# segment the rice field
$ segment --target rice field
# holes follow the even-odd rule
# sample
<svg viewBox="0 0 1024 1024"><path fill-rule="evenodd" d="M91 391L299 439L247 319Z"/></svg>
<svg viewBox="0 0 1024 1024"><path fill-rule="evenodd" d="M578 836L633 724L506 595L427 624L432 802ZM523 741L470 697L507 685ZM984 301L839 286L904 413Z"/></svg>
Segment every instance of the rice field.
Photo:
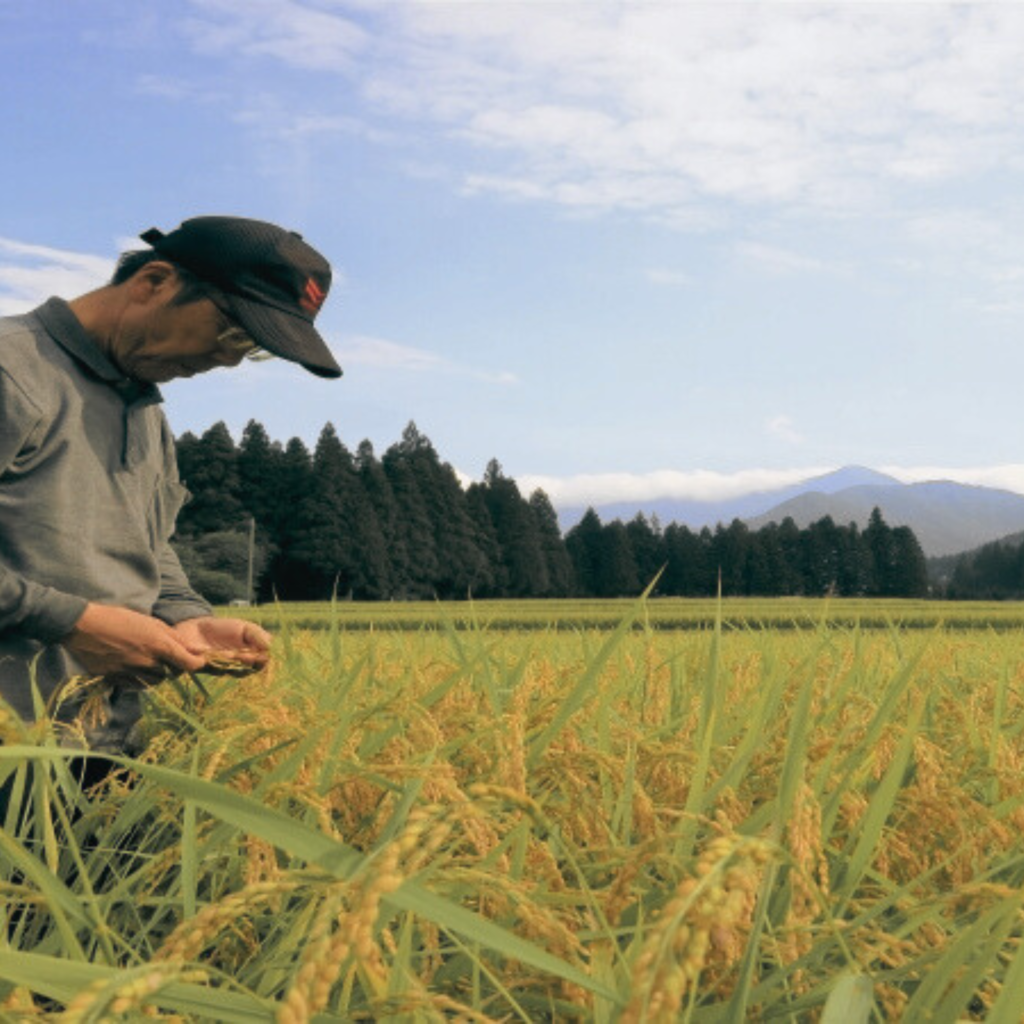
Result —
<svg viewBox="0 0 1024 1024"><path fill-rule="evenodd" d="M537 605L494 614L461 606L432 606L419 623L355 620L356 608L278 610L275 657L266 672L241 679L208 675L164 683L148 693L147 751L85 797L51 726L0 719L0 771L24 791L25 815L10 810L0 837L0 1020L456 1021L1021 1021L1024 1004L1024 620L957 626L903 607L776 609L795 629L721 603L685 629L658 625L655 602L638 602L597 625L592 608L539 625Z"/></svg>
<svg viewBox="0 0 1024 1024"><path fill-rule="evenodd" d="M930 629L1002 631L1024 629L1024 602L958 602L913 599L821 598L727 598L723 600L690 598L653 598L644 603L642 613L634 618L633 628L667 631L712 629L719 622L726 630L772 630L815 629L824 626L870 629L897 627L902 630ZM628 599L550 599L539 601L490 600L467 602L358 602L270 604L254 608L231 608L227 613L251 618L272 630L286 627L313 630L327 629L337 622L345 630L401 630L444 629L502 631L554 631L607 630L616 628L625 616L634 616L633 602Z"/></svg>

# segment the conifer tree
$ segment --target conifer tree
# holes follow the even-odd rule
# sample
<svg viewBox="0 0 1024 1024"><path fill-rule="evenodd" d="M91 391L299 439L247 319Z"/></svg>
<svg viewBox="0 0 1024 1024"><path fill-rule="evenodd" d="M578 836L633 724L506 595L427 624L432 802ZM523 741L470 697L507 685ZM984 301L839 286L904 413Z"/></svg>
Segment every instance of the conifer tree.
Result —
<svg viewBox="0 0 1024 1024"><path fill-rule="evenodd" d="M494 570L486 549L487 545L474 517L470 513L466 495L453 468L447 463L437 463L430 474L434 484L433 492L438 516L435 531L440 566L439 593L453 598L490 592L494 584ZM450 553L446 559L442 555L446 550Z"/></svg>
<svg viewBox="0 0 1024 1024"><path fill-rule="evenodd" d="M363 489L350 453L338 437L334 427L329 423L322 429L313 457L313 473L309 491L299 504L296 534L291 550L292 558L308 567L311 586L323 597L329 597L333 591L362 598L379 597L389 592L388 566L384 542L375 513Z"/></svg>
<svg viewBox="0 0 1024 1024"><path fill-rule="evenodd" d="M238 451L224 421L218 421L197 440L191 433L183 435L177 446L179 473L192 498L179 513L177 528L182 535L195 535L221 530L232 531L245 529L245 513L240 498L240 485L237 463Z"/></svg>
<svg viewBox="0 0 1024 1024"><path fill-rule="evenodd" d="M634 518L625 525L635 565L636 572L642 588L651 583L664 565L665 559L661 535L656 515L650 523L642 512L638 512Z"/></svg>
<svg viewBox="0 0 1024 1024"><path fill-rule="evenodd" d="M840 547L838 592L844 596L862 596L867 593L871 583L871 555L866 541L856 522L851 522L845 529L840 531Z"/></svg>
<svg viewBox="0 0 1024 1024"><path fill-rule="evenodd" d="M805 593L803 575L802 534L792 517L786 516L779 525L777 537L781 562L781 573L774 592L786 595L800 595Z"/></svg>
<svg viewBox="0 0 1024 1024"><path fill-rule="evenodd" d="M399 450L414 474L433 533L436 569L432 582L434 592L441 598L465 597L469 594L484 592L492 585L491 569L486 556L478 543L477 528L468 510L465 494L453 468L440 460L431 442L410 422L403 434Z"/></svg>
<svg viewBox="0 0 1024 1024"><path fill-rule="evenodd" d="M411 422L403 434L403 441L388 448L383 457L382 464L398 509L400 536L409 555L408 573L395 595L404 598L421 599L435 597L439 566L433 524L417 478L413 455L420 443L420 435Z"/></svg>
<svg viewBox="0 0 1024 1024"><path fill-rule="evenodd" d="M778 570L780 561L779 555L777 529L773 530L766 526L760 530L750 533L745 571L745 595L765 596L774 594L778 585L775 574Z"/></svg>
<svg viewBox="0 0 1024 1024"><path fill-rule="evenodd" d="M599 539L600 555L597 565L596 584L596 595L603 597L634 596L641 591L640 579L628 531L619 519L603 526Z"/></svg>
<svg viewBox="0 0 1024 1024"><path fill-rule="evenodd" d="M732 521L728 527L718 524L714 533L710 551L711 562L722 582L722 592L726 595L742 595L745 591L750 529L738 518Z"/></svg>
<svg viewBox="0 0 1024 1024"><path fill-rule="evenodd" d="M452 466L442 461L430 441L410 422L399 441L378 460L369 441L363 441L354 460L330 423L323 428L313 457L298 437L281 447L258 421L250 419L236 448L224 423L215 424L199 438L188 432L177 440L182 477L196 496L180 518L178 546L186 562L221 596L238 591L239 552L249 553L250 524L256 522L256 554L270 563L259 585L258 598L317 599L329 596L334 587L360 598L569 595L575 587L574 569L549 498L540 490L527 502L493 459L482 482L464 490Z"/></svg>
<svg viewBox="0 0 1024 1024"><path fill-rule="evenodd" d="M792 593L791 586L787 581L787 569L778 524L770 523L755 533L752 539L754 543L748 563L748 592L756 596Z"/></svg>
<svg viewBox="0 0 1024 1024"><path fill-rule="evenodd" d="M312 599L315 595L315 582L310 580L305 564L292 554L301 529L297 511L302 498L309 493L313 477L311 455L301 439L293 437L287 443L280 461L280 501L274 510L270 530L275 550L270 569L261 586L261 600L276 597L282 599Z"/></svg>
<svg viewBox="0 0 1024 1024"><path fill-rule="evenodd" d="M872 511L864 535L865 542L870 553L871 577L869 593L873 596L891 596L894 587L895 553L891 528L886 524L880 509L876 506Z"/></svg>
<svg viewBox="0 0 1024 1024"><path fill-rule="evenodd" d="M825 516L808 527L803 536L804 548L804 587L807 595L818 596L837 593L840 569L840 549L839 532L831 516Z"/></svg>
<svg viewBox="0 0 1024 1024"><path fill-rule="evenodd" d="M473 523L477 545L483 554L488 566L488 585L474 592L476 597L498 597L506 595L508 591L508 576L502 555L502 551L486 499L486 487L481 483L472 483L466 493L467 511Z"/></svg>
<svg viewBox="0 0 1024 1024"><path fill-rule="evenodd" d="M601 581L600 577L603 552L602 536L603 528L600 517L592 506L587 508L581 520L567 532L565 540L567 551L573 565L578 593L582 596L597 596L600 592Z"/></svg>
<svg viewBox="0 0 1024 1024"><path fill-rule="evenodd" d="M252 418L245 427L238 447L237 466L240 488L240 498L245 509L254 517L261 528L267 532L271 529L279 505L289 498L281 493L281 465L284 453L280 444L271 441L262 424Z"/></svg>
<svg viewBox="0 0 1024 1024"><path fill-rule="evenodd" d="M508 595L514 597L526 597L546 593L550 585L540 532L531 507L522 497L513 479L505 477L497 460L491 459L484 476L484 496L501 549L503 562L507 575Z"/></svg>
<svg viewBox="0 0 1024 1024"><path fill-rule="evenodd" d="M676 596L707 596L715 591L709 575L708 552L699 535L695 534L684 524L670 523L664 530L664 547L666 567L660 583L661 593Z"/></svg>
<svg viewBox="0 0 1024 1024"><path fill-rule="evenodd" d="M548 584L546 592L535 596L563 597L572 594L574 586L573 567L560 531L557 515L548 495L540 488L533 490L528 502L533 513L540 539L543 556L545 561Z"/></svg>
<svg viewBox="0 0 1024 1024"><path fill-rule="evenodd" d="M391 484L380 461L376 456L371 441L365 440L359 444L355 460L356 468L368 499L374 510L384 543L387 558L390 588L387 597L407 592L410 582L410 556L406 546L405 533L402 527L400 513Z"/></svg>
<svg viewBox="0 0 1024 1024"><path fill-rule="evenodd" d="M892 529L892 540L894 552L894 569L892 583L892 596L903 597L922 597L928 594L928 578L926 561L923 551L917 538L910 527L904 525ZM1007 558L1008 565L1012 566L1013 562L1012 558Z"/></svg>

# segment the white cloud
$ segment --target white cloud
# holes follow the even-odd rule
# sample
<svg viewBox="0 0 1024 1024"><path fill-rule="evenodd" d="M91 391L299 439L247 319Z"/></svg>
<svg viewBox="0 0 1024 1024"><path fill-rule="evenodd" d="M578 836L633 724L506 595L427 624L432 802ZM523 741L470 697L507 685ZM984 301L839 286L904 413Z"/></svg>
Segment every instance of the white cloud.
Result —
<svg viewBox="0 0 1024 1024"><path fill-rule="evenodd" d="M909 216L905 219L905 230L911 239L925 247L958 247L961 251L988 250L994 247L1004 247L1008 241L1004 222L985 211L960 207L948 207L922 211Z"/></svg>
<svg viewBox="0 0 1024 1024"><path fill-rule="evenodd" d="M342 347L342 356L348 363L392 370L426 371L439 369L443 364L442 358L436 354L385 340L363 336L354 336L346 339Z"/></svg>
<svg viewBox="0 0 1024 1024"><path fill-rule="evenodd" d="M783 413L767 420L766 427L769 434L791 444L799 444L804 440L803 436L798 432L791 417Z"/></svg>
<svg viewBox="0 0 1024 1024"><path fill-rule="evenodd" d="M371 101L401 116L432 119L487 153L504 154L504 171L467 171L469 188L578 206L658 210L667 215L707 201L764 202L807 208L850 208L883 197L888 188L909 183L951 181L1023 158L1024 145L1016 129L1024 103L1019 67L1024 54L1024 11L1015 5L705 4L418 4L396 5L392 40L378 42L390 59L378 62L363 84Z"/></svg>
<svg viewBox="0 0 1024 1024"><path fill-rule="evenodd" d="M952 294L957 296L960 304L978 313L1000 316L1019 315L1024 281L1024 208L1011 202L999 204L997 209L966 208L961 206L921 211L907 217L903 226L907 238L916 253L915 259L903 261L901 269L915 275L949 282Z"/></svg>
<svg viewBox="0 0 1024 1024"><path fill-rule="evenodd" d="M556 507L562 508L623 502L649 502L659 499L698 501L722 501L753 493L775 490L835 471L835 466L784 470L754 469L725 473L702 470L684 471L663 470L644 474L619 473L580 475L565 477L523 474L516 478L523 494L542 487ZM1024 463L997 466L952 468L935 466L915 467L881 466L877 470L905 483L945 480L966 484L996 488L1024 494Z"/></svg>
<svg viewBox="0 0 1024 1024"><path fill-rule="evenodd" d="M180 102L186 101L207 104L224 99L223 95L211 92L208 83L163 75L151 74L143 74L136 80L135 87L142 94L156 97L166 100Z"/></svg>
<svg viewBox="0 0 1024 1024"><path fill-rule="evenodd" d="M344 341L337 356L343 365L359 365L387 371L438 373L471 377L488 383L510 385L519 383L515 374L505 371L494 372L472 367L450 360L435 353L383 339L365 336L351 336Z"/></svg>
<svg viewBox="0 0 1024 1024"><path fill-rule="evenodd" d="M1003 318L1018 321L1024 312L1024 299L1011 300L1001 301L968 301L964 303L978 313L995 318Z"/></svg>
<svg viewBox="0 0 1024 1024"><path fill-rule="evenodd" d="M947 480L969 485L988 487L1024 494L1024 464L1005 464L985 467L963 467L957 468L930 466L914 467L881 467L880 471L907 483Z"/></svg>
<svg viewBox="0 0 1024 1024"><path fill-rule="evenodd" d="M644 271L644 275L650 283L663 287L682 288L688 287L694 284L694 278L687 272L665 268L649 268Z"/></svg>
<svg viewBox="0 0 1024 1024"><path fill-rule="evenodd" d="M249 105L235 114L233 120L251 129L257 137L292 144L297 140L335 135L346 135L359 136L378 144L394 143L398 139L394 133L379 129L357 118L343 114L305 113L286 108L278 97L264 94L250 98Z"/></svg>
<svg viewBox="0 0 1024 1024"><path fill-rule="evenodd" d="M423 136L423 129L435 127L432 151L449 164L463 191L593 211L630 211L689 231L719 222L724 210L762 204L781 209L841 212L902 209L903 192L1024 166L1024 140L1017 128L1024 114L1024 4L688 3L407 2L374 4L361 0L190 0L192 15L183 28L194 49L232 68L241 58L271 60L332 79L310 82L308 102L271 119L283 128L296 119L348 131L371 124L383 141ZM238 109L248 109L260 81L249 76L239 91ZM153 75L148 87L175 95L180 86Z"/></svg>
<svg viewBox="0 0 1024 1024"><path fill-rule="evenodd" d="M184 29L198 52L219 57L269 57L298 68L339 72L349 67L355 55L366 46L367 36L351 19L292 0L190 0L196 15L184 21Z"/></svg>
<svg viewBox="0 0 1024 1024"><path fill-rule="evenodd" d="M109 279L115 263L115 259L53 248L0 237L0 315L12 315L28 311L52 295L72 298L99 287Z"/></svg>
<svg viewBox="0 0 1024 1024"><path fill-rule="evenodd" d="M809 273L832 273L839 269L831 266L818 259L803 256L790 250L758 242L742 241L735 244L735 251L741 258L775 275L786 276Z"/></svg>
<svg viewBox="0 0 1024 1024"><path fill-rule="evenodd" d="M564 478L526 474L516 478L520 488L526 494L539 487L545 491L556 506L563 507L626 501L649 501L660 498L701 501L720 501L755 492L774 490L828 472L829 468L784 470L752 469L729 474L705 470L681 471L665 470L642 474L618 473L576 475Z"/></svg>

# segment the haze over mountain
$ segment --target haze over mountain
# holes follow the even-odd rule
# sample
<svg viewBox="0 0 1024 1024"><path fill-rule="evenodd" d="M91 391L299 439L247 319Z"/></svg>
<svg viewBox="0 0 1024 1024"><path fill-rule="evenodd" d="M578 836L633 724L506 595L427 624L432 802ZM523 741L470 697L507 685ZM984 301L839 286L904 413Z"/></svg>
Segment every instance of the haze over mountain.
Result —
<svg viewBox="0 0 1024 1024"><path fill-rule="evenodd" d="M713 501L666 498L643 501L626 501L597 504L593 506L604 523L620 518L624 523L640 512L649 517L656 514L663 526L673 521L697 529L722 523L728 523L737 518L744 520L762 513L786 501L811 491L830 494L860 485L898 484L897 479L864 467L848 466L824 475L812 477L795 484L769 490L756 491L722 500ZM580 520L587 508L583 506L559 507L559 523L567 531Z"/></svg>
<svg viewBox="0 0 1024 1024"><path fill-rule="evenodd" d="M878 506L889 526L911 526L926 556L933 557L961 553L1024 528L1024 496L1010 492L943 481L912 484L867 485L849 488L830 495L809 492L779 504L763 514L746 520L752 530L789 516L802 528L829 514L838 525L853 522L865 527L873 508Z"/></svg>
<svg viewBox="0 0 1024 1024"><path fill-rule="evenodd" d="M800 529L828 515L840 526L853 522L864 528L873 509L878 506L889 526L911 526L927 557L957 554L1024 529L1024 496L1009 491L945 481L906 484L884 474L854 465L774 491L761 491L719 502L685 501L666 499L644 503L618 503L594 507L604 523L617 518L627 521L641 511L649 517L655 513L663 526L674 521L696 529L741 519L753 530L790 516ZM565 530L582 517L583 509L563 509L559 516Z"/></svg>

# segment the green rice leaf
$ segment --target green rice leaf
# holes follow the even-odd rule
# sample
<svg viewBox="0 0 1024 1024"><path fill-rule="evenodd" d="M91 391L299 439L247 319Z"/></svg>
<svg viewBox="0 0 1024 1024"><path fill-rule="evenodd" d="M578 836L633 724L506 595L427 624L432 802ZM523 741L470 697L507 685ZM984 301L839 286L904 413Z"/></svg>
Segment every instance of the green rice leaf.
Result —
<svg viewBox="0 0 1024 1024"><path fill-rule="evenodd" d="M873 985L871 979L862 974L854 972L846 972L838 978L823 1008L820 1024L867 1024L874 1007Z"/></svg>

